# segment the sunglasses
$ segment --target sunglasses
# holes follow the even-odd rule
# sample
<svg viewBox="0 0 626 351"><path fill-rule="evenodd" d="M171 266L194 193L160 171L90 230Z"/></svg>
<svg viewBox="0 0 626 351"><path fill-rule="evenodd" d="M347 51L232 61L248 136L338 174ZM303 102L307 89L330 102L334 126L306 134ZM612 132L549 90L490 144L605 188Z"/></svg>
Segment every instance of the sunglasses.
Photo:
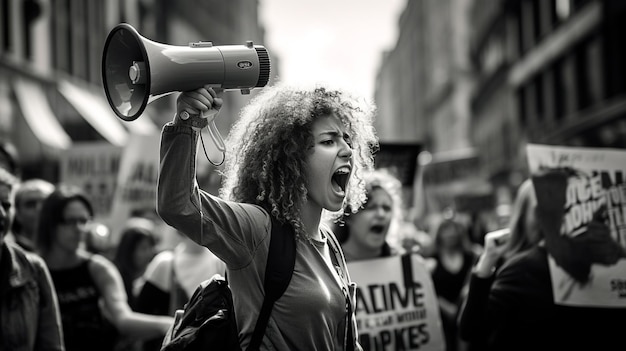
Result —
<svg viewBox="0 0 626 351"><path fill-rule="evenodd" d="M62 220L61 224L69 226L77 226L77 225L82 227L87 225L87 224L91 222L91 218L82 217L78 217L76 218L66 218Z"/></svg>

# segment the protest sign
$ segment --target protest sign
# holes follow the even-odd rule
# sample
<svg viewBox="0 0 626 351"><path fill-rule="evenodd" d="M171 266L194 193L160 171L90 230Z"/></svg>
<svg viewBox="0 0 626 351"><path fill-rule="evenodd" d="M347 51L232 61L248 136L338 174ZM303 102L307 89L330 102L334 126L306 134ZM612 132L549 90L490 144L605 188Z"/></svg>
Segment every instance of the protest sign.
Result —
<svg viewBox="0 0 626 351"><path fill-rule="evenodd" d="M91 201L93 207L96 220L104 220L108 219L111 213L113 198L113 194L116 187L121 155L123 151L122 147L116 146L106 142L91 142L87 143L75 143L61 156L60 163L60 177L59 182L74 185L82 188Z"/></svg>
<svg viewBox="0 0 626 351"><path fill-rule="evenodd" d="M357 284L357 304L356 317L360 342L365 351L402 350L442 351L446 349L442 331L437 298L430 274L424 265L422 258L414 253L401 256L394 256L369 260L347 262L352 281Z"/></svg>
<svg viewBox="0 0 626 351"><path fill-rule="evenodd" d="M546 247L549 253L550 272L555 303L563 305L597 307L626 307L626 151L616 149L571 147L528 144L527 155L538 202L538 219L546 240Z"/></svg>
<svg viewBox="0 0 626 351"><path fill-rule="evenodd" d="M110 224L113 235L112 243L118 242L119 231L126 220L133 215L150 213L156 216L156 191L158 176L160 135L135 135L130 139L123 152L117 176L117 186L115 190L110 220Z"/></svg>

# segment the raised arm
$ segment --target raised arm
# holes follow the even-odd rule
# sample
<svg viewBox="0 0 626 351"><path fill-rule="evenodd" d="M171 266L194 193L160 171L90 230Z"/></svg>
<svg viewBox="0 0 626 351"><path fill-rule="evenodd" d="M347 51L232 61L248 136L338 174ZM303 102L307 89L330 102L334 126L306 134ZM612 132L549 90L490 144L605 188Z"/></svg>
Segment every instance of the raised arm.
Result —
<svg viewBox="0 0 626 351"><path fill-rule="evenodd" d="M181 93L177 101L177 114L173 121L164 126L161 137L160 152L160 169L157 190L157 211L164 221L199 244L208 248L231 268L245 267L252 259L254 250L269 232L271 222L267 213L258 206L225 201L199 188L196 178L196 157L201 128L205 126L217 115L222 103L211 88L203 88L194 91Z"/></svg>

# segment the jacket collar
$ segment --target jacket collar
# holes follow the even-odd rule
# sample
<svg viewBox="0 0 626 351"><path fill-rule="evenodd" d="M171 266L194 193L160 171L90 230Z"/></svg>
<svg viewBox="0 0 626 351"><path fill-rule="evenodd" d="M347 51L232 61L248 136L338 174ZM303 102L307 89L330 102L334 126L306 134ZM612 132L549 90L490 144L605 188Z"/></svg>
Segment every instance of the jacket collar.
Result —
<svg viewBox="0 0 626 351"><path fill-rule="evenodd" d="M18 260L18 251L22 250L12 244L4 242L0 247L2 252L0 260L0 290L3 292L8 289L18 287L24 285L28 281L24 271Z"/></svg>

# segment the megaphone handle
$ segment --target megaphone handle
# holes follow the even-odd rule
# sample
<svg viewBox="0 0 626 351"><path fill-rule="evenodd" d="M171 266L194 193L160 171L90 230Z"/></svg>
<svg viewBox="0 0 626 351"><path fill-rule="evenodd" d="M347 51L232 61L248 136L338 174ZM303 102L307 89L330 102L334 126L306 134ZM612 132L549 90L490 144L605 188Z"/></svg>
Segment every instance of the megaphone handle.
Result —
<svg viewBox="0 0 626 351"><path fill-rule="evenodd" d="M220 133L215 124L215 120L212 120L208 125L208 129L212 139L213 139L214 143L218 149L219 150L224 153L226 150L224 142Z"/></svg>

